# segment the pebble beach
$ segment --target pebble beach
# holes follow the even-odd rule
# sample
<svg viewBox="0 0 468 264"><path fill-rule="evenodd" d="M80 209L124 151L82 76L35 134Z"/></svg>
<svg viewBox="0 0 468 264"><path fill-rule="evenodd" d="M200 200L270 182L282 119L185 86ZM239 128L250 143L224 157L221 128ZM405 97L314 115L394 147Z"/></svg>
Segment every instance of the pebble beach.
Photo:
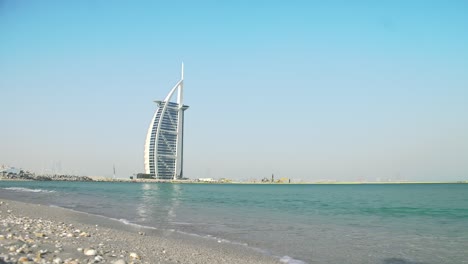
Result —
<svg viewBox="0 0 468 264"><path fill-rule="evenodd" d="M227 245L215 240L176 233L169 230L154 230L128 225L102 217L55 207L18 202L1 199L0 204L0 264L9 263L52 263L56 264L65 263L73 264L84 263L111 263L115 264L144 263L282 263L277 259L239 245Z"/></svg>

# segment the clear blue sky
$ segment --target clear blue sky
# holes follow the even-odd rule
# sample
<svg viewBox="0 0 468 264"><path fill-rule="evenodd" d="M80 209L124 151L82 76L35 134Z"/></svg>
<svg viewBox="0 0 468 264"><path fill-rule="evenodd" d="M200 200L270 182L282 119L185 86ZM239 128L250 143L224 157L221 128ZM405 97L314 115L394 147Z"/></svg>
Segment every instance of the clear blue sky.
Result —
<svg viewBox="0 0 468 264"><path fill-rule="evenodd" d="M181 61L185 62L185 102L191 107L186 113L185 158L185 175L192 178L206 177L244 179L275 176L306 180L332 179L339 180L379 179L433 180L468 180L468 1L229 1L114 1L24 1L2 0L0 4L0 164L12 165L40 172L55 169L77 174L111 176L114 163L119 178L143 171L143 148L147 128L156 106L152 100L162 99L179 78Z"/></svg>

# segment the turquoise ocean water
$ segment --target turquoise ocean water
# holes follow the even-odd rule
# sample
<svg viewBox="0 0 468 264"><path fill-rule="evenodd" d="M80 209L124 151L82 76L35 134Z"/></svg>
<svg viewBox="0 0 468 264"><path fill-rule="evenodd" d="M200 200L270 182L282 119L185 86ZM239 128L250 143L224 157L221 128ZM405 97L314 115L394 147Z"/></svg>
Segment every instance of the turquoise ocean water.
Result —
<svg viewBox="0 0 468 264"><path fill-rule="evenodd" d="M197 235L217 240L221 243L236 243L276 256L289 263L380 263L387 264L468 263L468 184L344 185L290 185L182 184L136 183L42 182L20 182L0 181L0 198L52 205L117 219L122 222Z"/></svg>

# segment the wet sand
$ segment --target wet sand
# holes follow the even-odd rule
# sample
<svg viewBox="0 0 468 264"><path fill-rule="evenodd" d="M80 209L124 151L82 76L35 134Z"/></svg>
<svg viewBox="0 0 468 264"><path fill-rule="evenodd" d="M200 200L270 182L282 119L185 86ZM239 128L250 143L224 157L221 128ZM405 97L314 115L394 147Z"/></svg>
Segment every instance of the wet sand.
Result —
<svg viewBox="0 0 468 264"><path fill-rule="evenodd" d="M0 264L7 263L113 263L117 264L132 263L252 263L281 263L277 258L271 257L241 245L226 243L221 243L214 239L192 236L171 231L150 229L129 225L107 218L73 211L61 208L12 201L1 199L0 204Z"/></svg>

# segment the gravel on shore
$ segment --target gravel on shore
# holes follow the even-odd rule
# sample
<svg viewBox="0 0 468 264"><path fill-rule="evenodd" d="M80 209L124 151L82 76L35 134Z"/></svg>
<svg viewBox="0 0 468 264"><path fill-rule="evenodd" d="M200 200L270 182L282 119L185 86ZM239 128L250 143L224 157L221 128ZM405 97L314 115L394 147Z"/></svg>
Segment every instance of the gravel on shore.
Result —
<svg viewBox="0 0 468 264"><path fill-rule="evenodd" d="M257 264L268 263L281 263L277 258L271 257L246 247L239 245L220 243L216 240L190 236L169 231L159 230L151 230L128 225L106 218L54 207L4 200L0 200L0 264L21 263L25 264L40 263L60 264L65 263L72 264L93 263L134 264L145 263L149 264L158 263L247 263Z"/></svg>

